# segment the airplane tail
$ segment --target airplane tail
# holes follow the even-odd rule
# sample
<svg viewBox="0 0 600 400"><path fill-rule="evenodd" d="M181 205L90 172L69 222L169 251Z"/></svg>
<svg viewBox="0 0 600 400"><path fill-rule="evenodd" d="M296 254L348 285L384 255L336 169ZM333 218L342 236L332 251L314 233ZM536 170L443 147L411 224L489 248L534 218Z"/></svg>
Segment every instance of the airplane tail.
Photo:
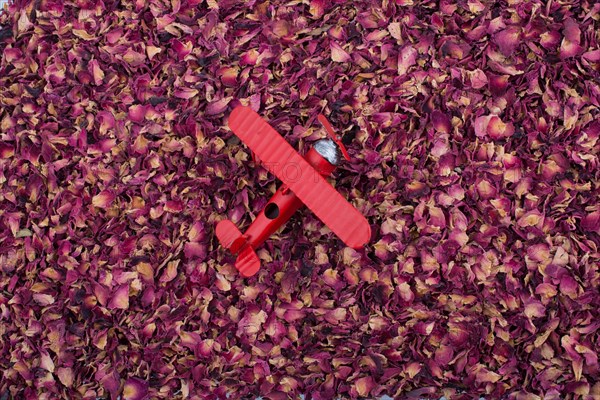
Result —
<svg viewBox="0 0 600 400"><path fill-rule="evenodd" d="M219 241L222 246L228 249L231 253L236 254L240 251L244 244L246 244L246 240L243 235L235 225L231 221L227 220L222 220L217 224L216 229L216 234Z"/></svg>
<svg viewBox="0 0 600 400"><path fill-rule="evenodd" d="M241 274L245 277L250 277L254 275L259 270L260 266L260 261L257 255L252 247L247 245L242 248L236 260L235 266Z"/></svg>
<svg viewBox="0 0 600 400"><path fill-rule="evenodd" d="M245 277L249 277L255 274L260 267L260 261L253 248L248 244L246 239L236 226L230 220L221 220L216 227L216 235L221 245L229 250L233 254L238 254L235 265L239 272Z"/></svg>

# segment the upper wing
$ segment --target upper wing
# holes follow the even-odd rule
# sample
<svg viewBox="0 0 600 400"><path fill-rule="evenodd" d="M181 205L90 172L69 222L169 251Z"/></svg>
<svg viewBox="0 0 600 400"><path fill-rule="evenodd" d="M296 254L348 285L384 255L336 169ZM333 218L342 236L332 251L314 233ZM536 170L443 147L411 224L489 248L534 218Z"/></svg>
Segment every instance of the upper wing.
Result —
<svg viewBox="0 0 600 400"><path fill-rule="evenodd" d="M295 150L289 145L287 141L263 119L249 107L238 106L234 109L230 115L228 124L231 130L259 157L264 167L266 168L289 187L303 203L347 245L353 248L359 248L369 241L371 234L370 227L365 217L340 194Z"/></svg>

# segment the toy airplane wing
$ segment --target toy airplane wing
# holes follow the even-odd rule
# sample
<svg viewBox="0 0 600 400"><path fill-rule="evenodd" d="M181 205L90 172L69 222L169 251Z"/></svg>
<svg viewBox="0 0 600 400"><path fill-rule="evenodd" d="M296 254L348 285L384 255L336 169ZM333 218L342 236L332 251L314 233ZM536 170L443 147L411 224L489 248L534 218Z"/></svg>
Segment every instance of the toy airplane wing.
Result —
<svg viewBox="0 0 600 400"><path fill-rule="evenodd" d="M258 157L264 167L276 176L280 180L325 224L348 246L354 248L361 248L370 238L371 234L370 227L365 217L340 194L297 152L287 142L284 138L256 113L248 107L241 106L234 109L230 116L228 124L230 128Z"/></svg>

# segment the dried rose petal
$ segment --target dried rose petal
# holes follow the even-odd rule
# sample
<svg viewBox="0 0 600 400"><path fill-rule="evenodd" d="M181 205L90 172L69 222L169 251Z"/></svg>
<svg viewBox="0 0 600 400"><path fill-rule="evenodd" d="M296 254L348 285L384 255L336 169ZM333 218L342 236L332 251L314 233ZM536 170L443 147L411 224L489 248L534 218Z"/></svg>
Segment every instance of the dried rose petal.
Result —
<svg viewBox="0 0 600 400"><path fill-rule="evenodd" d="M129 308L129 285L122 285L113 293L108 305L108 309L120 309L125 310Z"/></svg>
<svg viewBox="0 0 600 400"><path fill-rule="evenodd" d="M510 56L516 48L520 42L520 35L521 33L519 27L511 27L500 31L494 35L494 40L498 46L501 52L506 56Z"/></svg>
<svg viewBox="0 0 600 400"><path fill-rule="evenodd" d="M437 110L432 112L432 121L435 129L439 132L447 134L451 132L451 128L452 128L450 120L447 116Z"/></svg>
<svg viewBox="0 0 600 400"><path fill-rule="evenodd" d="M202 259L206 257L207 253L206 247L203 245L199 243L194 242L190 242L185 244L184 249L184 253L186 257L191 259L196 258L200 258Z"/></svg>
<svg viewBox="0 0 600 400"><path fill-rule="evenodd" d="M492 115L487 116L483 116L477 118L474 124L476 136L483 137L488 136L495 140L507 138L514 134L514 126L510 123L504 123L498 116Z"/></svg>
<svg viewBox="0 0 600 400"><path fill-rule="evenodd" d="M125 400L143 400L147 398L148 388L148 383L138 378L129 378L125 383L123 389L122 398Z"/></svg>
<svg viewBox="0 0 600 400"><path fill-rule="evenodd" d="M374 381L372 377L363 377L356 380L354 385L354 389L358 395L363 397L365 396L369 396L375 385Z"/></svg>
<svg viewBox="0 0 600 400"><path fill-rule="evenodd" d="M319 18L323 16L324 15L326 2L325 0L311 0L310 5L309 12L313 18Z"/></svg>
<svg viewBox="0 0 600 400"><path fill-rule="evenodd" d="M372 2L188 0L115 2L13 1L0 15L0 390L0 398L274 398L417 398L600 399L598 376L600 210L598 206L598 158L600 142L597 27L600 5L593 1L421 2L406 0ZM230 110L239 105L247 105L264 117L302 155L326 134L315 121L318 114L327 115L347 145L352 160L342 162L329 181L368 218L373 233L370 243L360 250L347 247L305 207L256 250L262 266L255 277L241 279L233 264L236 258L221 248L213 230L217 220L230 219L244 232L280 184L226 128Z"/></svg>
<svg viewBox="0 0 600 400"><path fill-rule="evenodd" d="M416 63L417 50L410 46L402 49L399 54L398 59L398 74L401 75L406 74L410 67Z"/></svg>
<svg viewBox="0 0 600 400"><path fill-rule="evenodd" d="M129 107L128 117L131 120L138 123L143 121L145 117L146 113L147 110L145 106L139 105L133 105Z"/></svg>
<svg viewBox="0 0 600 400"><path fill-rule="evenodd" d="M598 210L588 214L582 219L581 224L582 229L590 232L594 232L600 234L600 210Z"/></svg>
<svg viewBox="0 0 600 400"><path fill-rule="evenodd" d="M103 190L92 198L92 203L95 207L104 208L111 206L116 197L114 193L112 191L108 190Z"/></svg>
<svg viewBox="0 0 600 400"><path fill-rule="evenodd" d="M57 369L56 374L58 378L63 385L67 387L72 387L74 382L74 373L72 369L70 368L62 368L62 367Z"/></svg>
<svg viewBox="0 0 600 400"><path fill-rule="evenodd" d="M330 42L331 53L331 57L332 61L337 62L347 62L351 60L350 56L347 52L343 50L341 46L334 42Z"/></svg>
<svg viewBox="0 0 600 400"><path fill-rule="evenodd" d="M213 102L209 104L206 110L207 115L212 115L219 114L225 111L232 98L231 97L227 97L214 102Z"/></svg>

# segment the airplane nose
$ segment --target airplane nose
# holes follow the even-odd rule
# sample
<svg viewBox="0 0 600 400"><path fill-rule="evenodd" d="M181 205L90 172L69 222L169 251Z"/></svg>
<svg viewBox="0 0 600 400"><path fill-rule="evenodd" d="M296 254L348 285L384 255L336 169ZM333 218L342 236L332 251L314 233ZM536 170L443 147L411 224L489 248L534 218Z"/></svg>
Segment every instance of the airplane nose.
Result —
<svg viewBox="0 0 600 400"><path fill-rule="evenodd" d="M315 143L314 148L317 152L331 164L337 166L341 160L342 156L341 150L338 146L333 140L329 139L321 139Z"/></svg>

